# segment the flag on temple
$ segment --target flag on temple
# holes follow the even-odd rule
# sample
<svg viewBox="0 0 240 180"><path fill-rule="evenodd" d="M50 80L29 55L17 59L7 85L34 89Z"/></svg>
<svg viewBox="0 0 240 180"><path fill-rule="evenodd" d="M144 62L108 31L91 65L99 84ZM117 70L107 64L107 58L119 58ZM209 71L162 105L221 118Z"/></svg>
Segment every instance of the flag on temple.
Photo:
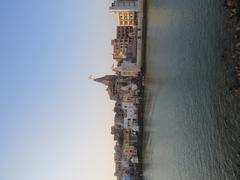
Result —
<svg viewBox="0 0 240 180"><path fill-rule="evenodd" d="M91 75L87 77L89 78L87 79L93 79L93 76Z"/></svg>

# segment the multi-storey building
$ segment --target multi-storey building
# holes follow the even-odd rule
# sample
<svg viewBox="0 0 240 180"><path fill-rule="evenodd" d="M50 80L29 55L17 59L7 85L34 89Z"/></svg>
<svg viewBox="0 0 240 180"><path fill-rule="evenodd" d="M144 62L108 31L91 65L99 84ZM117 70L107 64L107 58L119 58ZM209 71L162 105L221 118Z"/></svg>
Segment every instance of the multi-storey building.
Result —
<svg viewBox="0 0 240 180"><path fill-rule="evenodd" d="M111 45L112 43L113 49L113 59L118 60L116 61L121 61L125 59L127 59L130 61L135 62L136 60L137 41L136 33L136 28L134 28L131 26L117 26L116 39L112 40Z"/></svg>
<svg viewBox="0 0 240 180"><path fill-rule="evenodd" d="M139 75L140 69L135 63L128 62L124 62L122 63L117 67L112 70L115 71L118 75L123 76L137 77Z"/></svg>
<svg viewBox="0 0 240 180"><path fill-rule="evenodd" d="M109 9L110 12L115 14L117 17L117 24L120 26L136 26L137 24L137 18L138 4L137 0L115 0L111 5Z"/></svg>

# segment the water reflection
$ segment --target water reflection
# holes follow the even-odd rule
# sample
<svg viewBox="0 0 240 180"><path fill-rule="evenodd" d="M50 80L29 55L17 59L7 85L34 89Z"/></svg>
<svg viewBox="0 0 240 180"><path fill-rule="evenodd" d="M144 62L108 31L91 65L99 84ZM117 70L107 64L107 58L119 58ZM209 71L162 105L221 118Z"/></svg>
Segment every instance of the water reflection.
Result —
<svg viewBox="0 0 240 180"><path fill-rule="evenodd" d="M224 13L221 2L214 0L185 0L181 1L175 0L148 0L148 18L146 80L144 153L145 159L145 179L158 180L205 180L209 179L218 180L238 180L239 146L240 126L239 107L236 102L230 95L225 81L226 75L223 62L221 60L221 55L225 49L222 46L222 42L227 35L224 29Z"/></svg>

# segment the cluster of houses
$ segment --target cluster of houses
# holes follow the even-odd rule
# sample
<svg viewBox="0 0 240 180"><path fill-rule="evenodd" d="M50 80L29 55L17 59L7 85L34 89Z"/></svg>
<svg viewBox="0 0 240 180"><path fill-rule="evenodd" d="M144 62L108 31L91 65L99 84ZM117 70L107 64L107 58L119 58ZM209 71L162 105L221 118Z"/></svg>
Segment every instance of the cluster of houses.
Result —
<svg viewBox="0 0 240 180"><path fill-rule="evenodd" d="M142 85L141 66L137 63L138 59L137 57L138 41L140 39L139 32L140 30L138 24L139 0L116 0L110 5L109 11L117 17L116 38L111 41L113 48L113 60L116 61L116 67L111 67L115 75L107 75L103 77L94 79L94 81L101 83L107 86L107 91L110 97L110 99L115 101L115 105L114 109L115 115L114 120L114 124L111 129L111 133L116 141L114 158L115 162L115 172L114 174L118 180L137 180L142 179L141 146L141 131L142 127L141 124L142 118L139 111L142 104L142 96L143 90Z"/></svg>

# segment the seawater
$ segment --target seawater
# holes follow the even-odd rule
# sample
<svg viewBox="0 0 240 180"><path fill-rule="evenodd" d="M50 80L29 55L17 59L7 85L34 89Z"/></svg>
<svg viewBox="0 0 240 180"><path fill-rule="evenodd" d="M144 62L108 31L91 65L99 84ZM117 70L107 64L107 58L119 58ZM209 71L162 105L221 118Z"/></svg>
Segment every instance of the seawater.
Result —
<svg viewBox="0 0 240 180"><path fill-rule="evenodd" d="M230 94L226 79L228 78L222 56L228 49L229 45L227 41L229 35L226 30L227 17L221 0L147 0L146 71L145 102L144 135L144 146L143 150L144 160L144 179L149 180L235 180L240 179L239 153L240 149L240 110L236 100Z"/></svg>

